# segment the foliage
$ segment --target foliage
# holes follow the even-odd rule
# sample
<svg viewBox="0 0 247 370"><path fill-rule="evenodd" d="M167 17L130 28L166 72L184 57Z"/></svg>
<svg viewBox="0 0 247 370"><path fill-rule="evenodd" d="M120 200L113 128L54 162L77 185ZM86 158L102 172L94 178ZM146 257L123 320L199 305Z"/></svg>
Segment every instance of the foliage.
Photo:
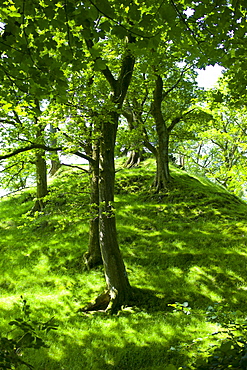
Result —
<svg viewBox="0 0 247 370"><path fill-rule="evenodd" d="M168 304L169 307L174 307L173 312L182 312L186 314L187 315L189 315L191 312L191 307L189 307L189 303L187 302L183 302L182 304L178 302L173 303L175 304Z"/></svg>
<svg viewBox="0 0 247 370"><path fill-rule="evenodd" d="M1 369L17 369L20 365L24 365L30 369L35 369L32 365L24 361L21 357L23 352L28 348L39 349L42 347L48 347L42 337L46 336L47 333L51 330L57 330L58 325L56 325L53 321L54 318L49 319L48 321L43 323L35 320L31 320L30 316L31 312L30 307L25 299L21 296L21 308L23 317L18 317L8 323L13 328L6 337L2 336L0 338L0 365Z"/></svg>
<svg viewBox="0 0 247 370"><path fill-rule="evenodd" d="M125 291L118 294L124 300L130 290L116 236L115 217L108 218L107 207L111 207L114 199L114 149L119 119L133 74L138 78L144 74L148 80L141 91L149 84L153 99L149 99L145 112L151 109L160 133L165 127L163 116L169 124L168 134L181 117L171 117L176 107L184 117L195 93L189 93L195 74L187 77L185 89L179 89L172 97L171 104L161 104L164 99L163 90L157 88L160 82L169 84L167 94L173 82L173 76L168 72L175 68L179 75L181 66L201 67L218 62L229 68L238 55L244 55L246 32L246 8L242 1L223 1L213 5L204 1L183 0L154 2L150 0L117 2L113 0L75 2L18 0L3 1L0 10L1 30L0 41L2 53L0 58L1 104L1 123L4 146L0 158L4 160L21 152L37 149L37 170L39 163L40 174L37 189L42 190L42 184L46 185L45 151L61 150L65 153L77 153L92 163L93 146L99 143L100 171L100 223L101 250L105 252L104 261L115 261L104 265L107 285L114 274L117 282L127 282ZM124 240L123 251L130 259L136 257L147 262L145 269L150 273L150 260L154 265L154 276L157 276L156 265L152 258L155 246L167 251L173 250L176 256L183 258L185 253L190 261L191 249L197 247L198 237L202 244L203 254L211 244L212 234L223 227L223 250L229 234L234 245L232 228L237 220L238 248L242 241L242 204L235 198L214 189L208 198L204 197L205 187L212 189L208 184L198 184L194 179L189 185L188 177L175 173L174 181L169 192L163 191L164 181L157 181L157 190L161 190L160 194L145 192L143 185L138 188L141 177L130 180L126 177L119 187L118 197L122 196L123 208L116 201L116 207L124 226L119 228L120 241ZM62 286L63 296L72 296L73 286L82 286L81 257L86 248L85 235L88 230L88 197L72 197L68 215L66 213L69 195L63 196L62 204L55 205L53 196L49 194L46 199L48 206L43 213L43 204L39 204L42 211L19 218L19 208L10 223L9 214L1 224L3 236L1 247L10 257L3 266L5 273L12 265L11 276L4 284L13 283L12 287L17 289L14 276L22 263L23 284L27 285L34 281L39 287L39 278L45 276L45 284L55 287ZM51 146L47 146L46 126L51 116L56 133L50 137ZM165 276L178 281L184 276L178 266ZM175 295L198 294L199 288L187 278L192 288L185 294L178 289ZM134 273L136 281L144 280L137 262ZM114 359L116 366L130 368L123 355L123 360ZM206 287L203 294L211 300L224 292L220 291L207 294ZM147 207L147 215L143 217L144 208L134 197L138 194ZM124 225L128 212L132 215L131 226L126 229ZM43 185L43 194L37 194L37 204L47 193L47 188ZM118 274L107 273L108 268L113 270L119 261ZM46 104L52 109L47 116L42 112ZM155 130L150 120L147 126L151 133ZM23 209L20 198L13 201ZM181 182L188 192L181 194ZM203 264L201 275L209 273ZM129 139L139 142L136 133ZM181 220L181 231L177 231L177 222ZM195 115L187 125L191 125L197 119ZM76 177L76 185L80 184L80 175ZM60 148L50 147L57 141ZM162 259L162 268L167 268L166 262ZM160 152L168 154L159 144ZM163 145L169 139L163 135ZM10 252L4 240L12 246ZM178 297L172 297L172 302L178 302ZM194 193L197 184L201 191ZM104 365L112 366L107 359ZM3 213L9 207L5 203ZM35 268L36 275L29 273ZM189 222L193 223L189 233ZM149 181L143 181L148 188ZM104 230L112 230L108 235ZM237 211L231 215L235 206ZM138 104L146 103L143 99ZM133 249L128 250L129 243Z"/></svg>
<svg viewBox="0 0 247 370"><path fill-rule="evenodd" d="M244 196L244 191L246 179L246 145L245 141L246 135L246 108L243 106L237 108L229 104L229 97L225 85L225 80L222 79L218 89L213 89L207 93L207 111L211 113L211 119L207 124L201 125L196 122L194 123L193 132L197 132L193 139L186 140L186 137L176 144L176 149L179 154L185 158L185 168L195 172L199 172L214 180L239 196Z"/></svg>
<svg viewBox="0 0 247 370"><path fill-rule="evenodd" d="M205 314L205 318L207 321L216 323L218 327L217 331L211 334L213 337L214 344L211 344L205 351L198 351L196 360L191 366L183 368L192 369L204 370L229 369L246 369L247 363L246 364L247 338L247 324L244 313L239 310L233 312L229 307L229 305L223 302L219 303L217 302L212 306L208 306Z"/></svg>

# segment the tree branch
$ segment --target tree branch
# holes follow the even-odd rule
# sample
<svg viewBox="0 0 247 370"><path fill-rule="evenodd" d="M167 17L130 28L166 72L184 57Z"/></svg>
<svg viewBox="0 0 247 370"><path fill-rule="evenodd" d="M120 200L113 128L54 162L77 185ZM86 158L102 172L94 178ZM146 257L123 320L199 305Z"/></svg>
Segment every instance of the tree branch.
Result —
<svg viewBox="0 0 247 370"><path fill-rule="evenodd" d="M31 145L21 148L16 149L9 153L4 155L0 155L0 160L8 159L9 158L19 154L25 152L35 149L41 149L47 151L53 152L54 151L61 151L65 149L61 147L52 148L41 144L31 144ZM92 158L78 151L74 152L72 152L68 154L73 154L90 162L93 163L95 162Z"/></svg>
<svg viewBox="0 0 247 370"><path fill-rule="evenodd" d="M104 76L110 85L112 89L114 92L115 93L117 86L117 82L111 72L108 66L105 66L107 67L103 70L101 70L101 72ZM92 49L94 45L93 41L90 39L85 39L85 42L87 47L90 53L90 49ZM97 60L102 60L102 58L101 57L97 57L93 59L96 63Z"/></svg>
<svg viewBox="0 0 247 370"><path fill-rule="evenodd" d="M184 118L184 116L188 115L190 113L196 109L197 108L194 108L192 109L178 117L174 118L168 128L168 131L171 132L172 130L178 122Z"/></svg>
<svg viewBox="0 0 247 370"><path fill-rule="evenodd" d="M162 102L166 96L173 90L176 88L181 81L184 75L184 73L191 67L188 67L188 64L182 71L179 78L178 79L175 83L174 85L173 85L167 90L163 92L162 93Z"/></svg>
<svg viewBox="0 0 247 370"><path fill-rule="evenodd" d="M89 171L81 167L76 165L72 165L63 163L60 164L63 166L68 166L66 167L76 168L83 171L87 173L89 173Z"/></svg>

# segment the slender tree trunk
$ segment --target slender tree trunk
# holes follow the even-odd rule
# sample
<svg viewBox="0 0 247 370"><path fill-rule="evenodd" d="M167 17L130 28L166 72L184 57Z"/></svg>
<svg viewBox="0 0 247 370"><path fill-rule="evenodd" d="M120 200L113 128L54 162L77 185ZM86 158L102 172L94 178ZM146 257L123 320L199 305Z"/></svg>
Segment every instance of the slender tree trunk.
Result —
<svg viewBox="0 0 247 370"><path fill-rule="evenodd" d="M158 138L158 143L156 161L156 175L154 183L155 188L157 192L168 189L171 179L169 168L169 131L163 118L161 107L162 102L163 84L162 78L159 76L157 76L155 89L153 95L152 110L152 114L154 118L156 125L156 130Z"/></svg>
<svg viewBox="0 0 247 370"><path fill-rule="evenodd" d="M169 134L164 124L160 128L159 125L156 125L156 128L158 136L158 142L156 162L156 174L154 184L157 193L158 192L162 190L168 189L171 181L171 177L169 167Z"/></svg>
<svg viewBox="0 0 247 370"><path fill-rule="evenodd" d="M47 170L46 161L44 157L45 153L44 151L37 151L35 155L36 175L36 200L34 205L32 211L42 211L44 208L44 203L43 198L48 194L47 181Z"/></svg>
<svg viewBox="0 0 247 370"><path fill-rule="evenodd" d="M88 269L92 268L103 263L102 260L100 248L99 233L99 144L98 139L92 147L92 159L95 161L89 163L90 181L90 198L91 216L90 220L89 241L88 251L84 254L85 263Z"/></svg>
<svg viewBox="0 0 247 370"><path fill-rule="evenodd" d="M54 153L53 155L57 157L55 159L54 156L51 160L51 165L50 172L49 172L51 176L54 176L57 171L58 171L61 166L61 163L60 163L58 155Z"/></svg>
<svg viewBox="0 0 247 370"><path fill-rule="evenodd" d="M131 79L135 63L135 59L130 50L126 46L126 51L123 57L119 74L117 80L107 66L101 72L111 88L112 96L111 100L115 107L108 115L102 123L100 142L99 191L99 230L100 246L103 262L107 287L111 298L110 304L112 313L117 311L121 306L129 301L132 295L132 291L130 286L122 256L118 245L114 204L114 191L115 173L114 154L116 135L118 126L119 112L122 108ZM90 51L94 45L93 41L89 39L84 39ZM131 44L135 42L135 38L129 34L127 43Z"/></svg>
<svg viewBox="0 0 247 370"><path fill-rule="evenodd" d="M47 175L47 169L45 155L45 150L37 150L35 154L36 176L36 201L33 207L32 212L38 211L42 211L45 206L44 201L44 197L48 194ZM44 128L45 128L39 120L38 116L35 118L36 134L37 143L38 142L45 144L44 139ZM41 112L39 103L38 99L35 99L36 108Z"/></svg>
<svg viewBox="0 0 247 370"><path fill-rule="evenodd" d="M53 176L58 170L61 166L61 161L60 163L59 157L57 152L53 152L55 153L52 153L51 162L50 175ZM56 129L51 123L50 126L49 130L53 137L51 141L51 146L56 147L57 145L57 140L54 136L55 132L56 134Z"/></svg>
<svg viewBox="0 0 247 370"><path fill-rule="evenodd" d="M102 127L102 136L100 150L100 180L99 184L100 204L100 244L105 272L105 276L108 289L112 297L112 312L118 310L121 306L129 301L132 295L131 289L126 271L119 247L117 237L116 222L114 206L114 188L115 176L114 153L117 126L118 122L118 114L113 111L111 122L103 122Z"/></svg>

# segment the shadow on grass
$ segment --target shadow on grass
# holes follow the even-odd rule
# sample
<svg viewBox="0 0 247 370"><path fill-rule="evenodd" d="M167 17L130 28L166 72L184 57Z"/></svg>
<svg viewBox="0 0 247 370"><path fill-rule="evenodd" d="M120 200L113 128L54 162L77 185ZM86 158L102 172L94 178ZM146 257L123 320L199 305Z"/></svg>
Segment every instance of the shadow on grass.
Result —
<svg viewBox="0 0 247 370"><path fill-rule="evenodd" d="M54 337L52 347L50 352L43 349L39 353L30 350L27 358L33 365L36 370L46 369L53 370L67 370L71 369L76 370L86 369L99 370L135 370L144 369L155 370L164 369L169 363L173 363L178 366L188 363L189 357L185 352L179 355L172 352L170 348L181 343L191 343L191 330L188 328L189 320L185 321L170 332L166 333L163 327L155 322L155 317L147 316L146 318L138 317L133 318L133 314L125 316L113 317L103 316L104 321L98 321L98 316L86 318L77 317L75 325L78 331L80 319L87 322L87 330L85 324L80 325L82 329L74 336L69 333ZM156 317L156 321L166 320L166 326L172 328L175 323L172 317L167 316L164 318ZM56 347L60 349L56 353ZM146 330L148 327L153 329Z"/></svg>
<svg viewBox="0 0 247 370"><path fill-rule="evenodd" d="M245 294L247 287L247 277L245 270L247 259L247 230L246 223L247 205L237 198L227 193L204 193L184 194L184 199L178 198L174 191L158 204L148 200L142 204L132 195L126 196L126 204L123 196L118 205L119 237L130 277L138 287L145 287L158 292L163 292L167 300L180 302L189 301L191 305L204 308L213 302L225 300L234 306L245 310ZM182 190L177 190L180 198ZM132 225L127 221L131 217Z"/></svg>

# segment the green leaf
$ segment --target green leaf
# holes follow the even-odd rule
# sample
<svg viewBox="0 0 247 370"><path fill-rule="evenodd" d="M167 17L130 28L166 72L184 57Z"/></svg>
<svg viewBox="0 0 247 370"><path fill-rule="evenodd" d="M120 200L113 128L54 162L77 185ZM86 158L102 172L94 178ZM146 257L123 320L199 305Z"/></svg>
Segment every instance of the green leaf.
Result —
<svg viewBox="0 0 247 370"><path fill-rule="evenodd" d="M175 22L176 16L176 12L173 7L169 4L163 4L163 6L161 7L159 12L161 16L166 22L170 24L174 24Z"/></svg>
<svg viewBox="0 0 247 370"><path fill-rule="evenodd" d="M97 7L97 8L101 13L107 17L111 18L115 18L116 17L115 13L113 9L107 0L96 0L95 3Z"/></svg>
<svg viewBox="0 0 247 370"><path fill-rule="evenodd" d="M101 59L97 59L94 64L94 70L97 71L104 70L106 68L106 64L105 61L104 61Z"/></svg>
<svg viewBox="0 0 247 370"><path fill-rule="evenodd" d="M221 351L226 353L227 352L231 349L233 344L235 344L231 341L227 341L229 342L225 342L221 344L220 349Z"/></svg>
<svg viewBox="0 0 247 370"><path fill-rule="evenodd" d="M10 321L8 324L11 326L18 324L16 321Z"/></svg>
<svg viewBox="0 0 247 370"><path fill-rule="evenodd" d="M154 17L150 14L144 14L141 21L140 20L139 27L147 28L151 26L149 25L152 24L153 18Z"/></svg>
<svg viewBox="0 0 247 370"><path fill-rule="evenodd" d="M34 340L35 339L31 333L27 333L18 341L18 345L21 346L26 345L30 345Z"/></svg>
<svg viewBox="0 0 247 370"><path fill-rule="evenodd" d="M114 26L112 29L112 34L117 36L118 38L123 39L127 34L126 28L125 30L122 26L116 25L118 26Z"/></svg>
<svg viewBox="0 0 247 370"><path fill-rule="evenodd" d="M141 17L141 13L137 5L136 4L132 4L129 10L128 14L131 20L135 21L139 21L140 17Z"/></svg>
<svg viewBox="0 0 247 370"><path fill-rule="evenodd" d="M89 50L91 55L93 59L99 58L100 56L100 50L96 47L98 46L94 46Z"/></svg>
<svg viewBox="0 0 247 370"><path fill-rule="evenodd" d="M101 23L99 27L104 31L109 32L111 28L111 25L109 21L105 21Z"/></svg>

